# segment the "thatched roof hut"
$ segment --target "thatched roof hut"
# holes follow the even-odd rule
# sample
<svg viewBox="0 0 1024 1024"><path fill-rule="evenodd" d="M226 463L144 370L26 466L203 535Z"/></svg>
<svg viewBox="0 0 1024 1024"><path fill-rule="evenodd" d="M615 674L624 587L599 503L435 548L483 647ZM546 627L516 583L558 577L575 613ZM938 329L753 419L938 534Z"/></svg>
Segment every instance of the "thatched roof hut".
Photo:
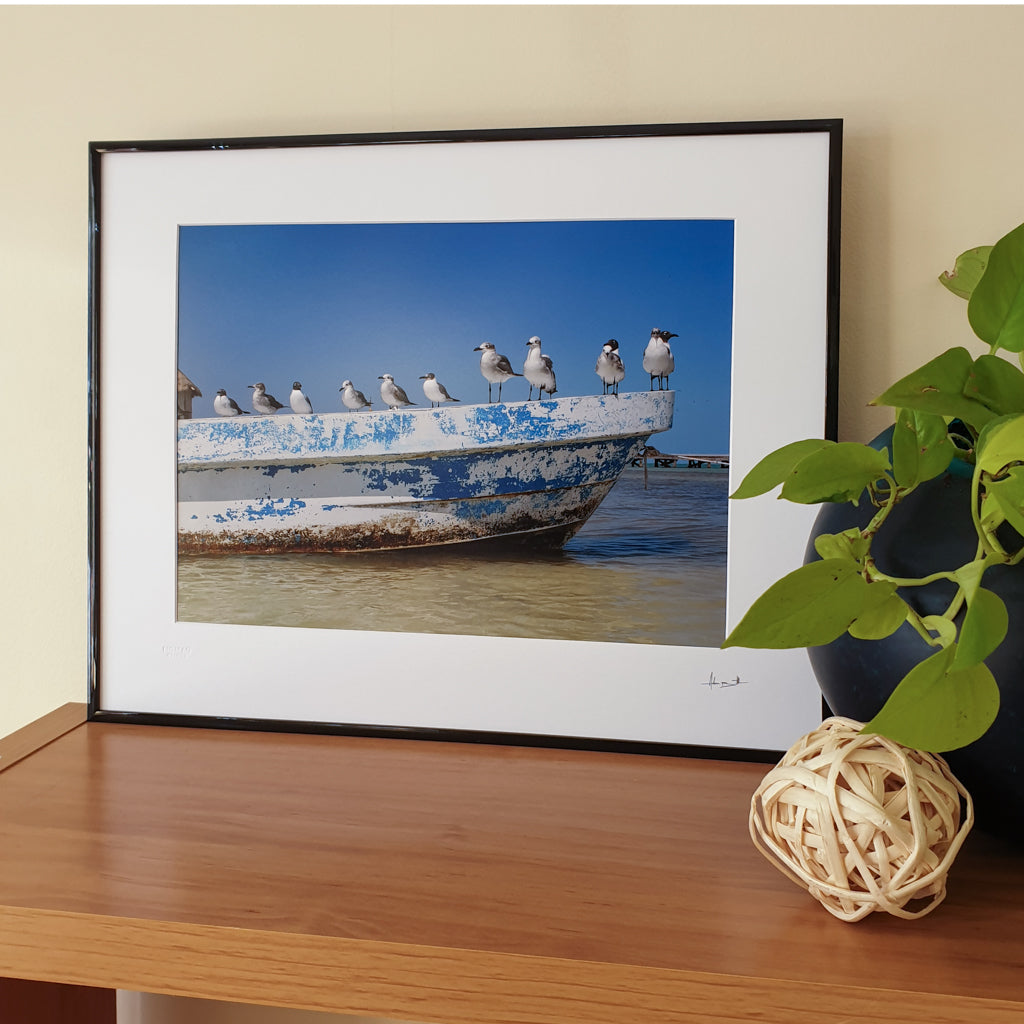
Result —
<svg viewBox="0 0 1024 1024"><path fill-rule="evenodd" d="M200 389L179 369L177 373L177 413L179 419L188 419L192 417L192 400L196 397L203 397Z"/></svg>

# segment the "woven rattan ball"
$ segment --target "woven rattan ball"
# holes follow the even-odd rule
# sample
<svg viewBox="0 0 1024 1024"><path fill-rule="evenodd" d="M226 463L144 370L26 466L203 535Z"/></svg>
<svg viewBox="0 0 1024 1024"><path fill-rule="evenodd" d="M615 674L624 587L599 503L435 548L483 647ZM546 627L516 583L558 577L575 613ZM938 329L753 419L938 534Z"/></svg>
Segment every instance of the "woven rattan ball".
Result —
<svg viewBox="0 0 1024 1024"><path fill-rule="evenodd" d="M862 724L844 718L830 718L795 744L756 789L751 803L750 832L756 846L777 868L811 893L831 913L844 921L857 921L878 910L904 918L917 918L933 910L945 897L947 872L974 822L973 802L941 757L913 750L876 735L861 735Z"/></svg>

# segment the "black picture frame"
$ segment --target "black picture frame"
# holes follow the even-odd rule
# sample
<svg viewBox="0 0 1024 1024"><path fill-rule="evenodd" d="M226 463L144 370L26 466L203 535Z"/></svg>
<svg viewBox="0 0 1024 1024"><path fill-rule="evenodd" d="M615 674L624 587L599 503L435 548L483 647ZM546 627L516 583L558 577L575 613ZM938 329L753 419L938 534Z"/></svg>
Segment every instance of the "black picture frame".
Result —
<svg viewBox="0 0 1024 1024"><path fill-rule="evenodd" d="M169 396L173 356L174 231L181 223L259 222L262 182L293 182L294 202L266 214L273 222L307 222L325 176L358 154L381 158L394 178L381 187L397 221L410 217L407 191L392 183L418 179L422 160L443 153L453 161L492 155L493 174L515 176L518 160L567 159L546 185L568 196L571 175L584 166L608 195L607 217L634 216L630 191L664 194L665 218L732 217L736 224L737 303L749 283L758 293L754 308L737 316L737 331L763 330L764 338L741 338L733 401L755 407L731 453L735 481L766 451L802 436L837 437L837 418L842 120L806 120L503 129L91 143L89 147L89 608L88 709L92 721L422 738L773 760L790 740L820 720L820 697L803 653L700 649L692 659L672 652L634 652L651 690L622 685L622 704L651 703L635 723L611 697L625 664L601 650L587 664L608 666L598 688L609 708L596 726L577 678L557 713L507 714L507 678L488 697L464 683L439 701L468 711L434 716L419 697L403 707L404 694L396 690L389 708L340 705L331 698L295 701L295 684L277 673L266 694L219 701L206 699L255 634L275 627L256 627L222 653L201 648L241 627L177 623L173 615L173 530L162 517L163 473L173 482L173 428L159 396ZM730 561L743 566L730 577L730 615L735 619L770 581L799 562L810 519L755 499L745 513L756 525L742 544L730 534ZM128 382L154 397L153 417L126 415L118 400ZM473 650L476 666L486 662L479 637L418 637L433 652L441 642ZM324 688L322 668L331 660L321 652L300 673L314 691ZM788 361L783 395L764 400L774 368ZM521 700L540 706L550 699L549 686L535 682ZM759 280L786 266L786 295ZM692 722L711 696L718 702L706 729ZM600 163L609 155L623 164L604 182ZM379 206L369 213L346 211L354 219L381 217ZM555 657L551 680L570 675ZM476 206L454 215L470 220L482 217ZM490 217L523 216L498 205ZM125 515L126 495L143 511ZM181 684L186 675L201 680L195 687ZM145 352L131 342L144 335ZM415 216L438 218L433 208ZM701 201L702 187L715 197Z"/></svg>

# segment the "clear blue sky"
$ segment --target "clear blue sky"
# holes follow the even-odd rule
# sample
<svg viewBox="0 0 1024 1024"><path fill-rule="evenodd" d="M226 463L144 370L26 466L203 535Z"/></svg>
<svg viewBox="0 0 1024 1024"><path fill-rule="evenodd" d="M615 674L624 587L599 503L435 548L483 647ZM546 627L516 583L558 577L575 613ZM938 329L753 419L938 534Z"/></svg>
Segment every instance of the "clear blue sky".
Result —
<svg viewBox="0 0 1024 1024"><path fill-rule="evenodd" d="M293 380L300 380L317 413L343 411L338 388L347 377L380 409L378 374L391 373L415 403L428 407L419 376L430 371L463 403L487 402L487 388L474 347L488 340L521 372L528 338L537 334L554 362L559 397L602 393L594 366L604 341L616 337L627 372L619 391L647 391L650 383L640 361L652 327L673 331L676 368L669 385L677 394L674 428L652 439L664 451L716 454L728 451L733 280L733 223L729 221L603 221L597 222L184 226L179 237L178 366L204 393L193 405L193 416L210 416L216 390L222 387L245 409L251 409L249 385L261 381L286 407ZM516 378L503 387L505 401L526 400L529 384Z"/></svg>

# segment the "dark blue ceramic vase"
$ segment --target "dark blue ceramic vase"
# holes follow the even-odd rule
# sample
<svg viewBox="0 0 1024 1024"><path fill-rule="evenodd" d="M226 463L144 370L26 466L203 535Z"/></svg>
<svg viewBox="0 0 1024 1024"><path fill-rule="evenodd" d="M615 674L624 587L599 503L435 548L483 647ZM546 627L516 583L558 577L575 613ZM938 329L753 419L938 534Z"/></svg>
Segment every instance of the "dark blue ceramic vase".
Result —
<svg viewBox="0 0 1024 1024"><path fill-rule="evenodd" d="M1012 567L998 566L986 571L983 585L1004 599L1010 616L1007 638L986 661L1000 687L1000 712L986 735L965 748L942 755L974 799L978 828L1020 842L1024 837L1024 564ZM871 546L878 567L890 576L921 577L943 569L955 569L974 558L978 540L970 517L970 477L948 472L918 487L894 509ZM834 714L866 722L879 711L905 673L933 651L906 622L892 636L880 641L862 641L845 634L829 645L808 649L810 660L824 698ZM876 510L865 497L856 508L851 504L825 504L815 522L805 559L817 559L812 540L818 535L866 525ZM943 613L954 593L953 584L942 581L927 586L900 590L901 596L922 615Z"/></svg>

